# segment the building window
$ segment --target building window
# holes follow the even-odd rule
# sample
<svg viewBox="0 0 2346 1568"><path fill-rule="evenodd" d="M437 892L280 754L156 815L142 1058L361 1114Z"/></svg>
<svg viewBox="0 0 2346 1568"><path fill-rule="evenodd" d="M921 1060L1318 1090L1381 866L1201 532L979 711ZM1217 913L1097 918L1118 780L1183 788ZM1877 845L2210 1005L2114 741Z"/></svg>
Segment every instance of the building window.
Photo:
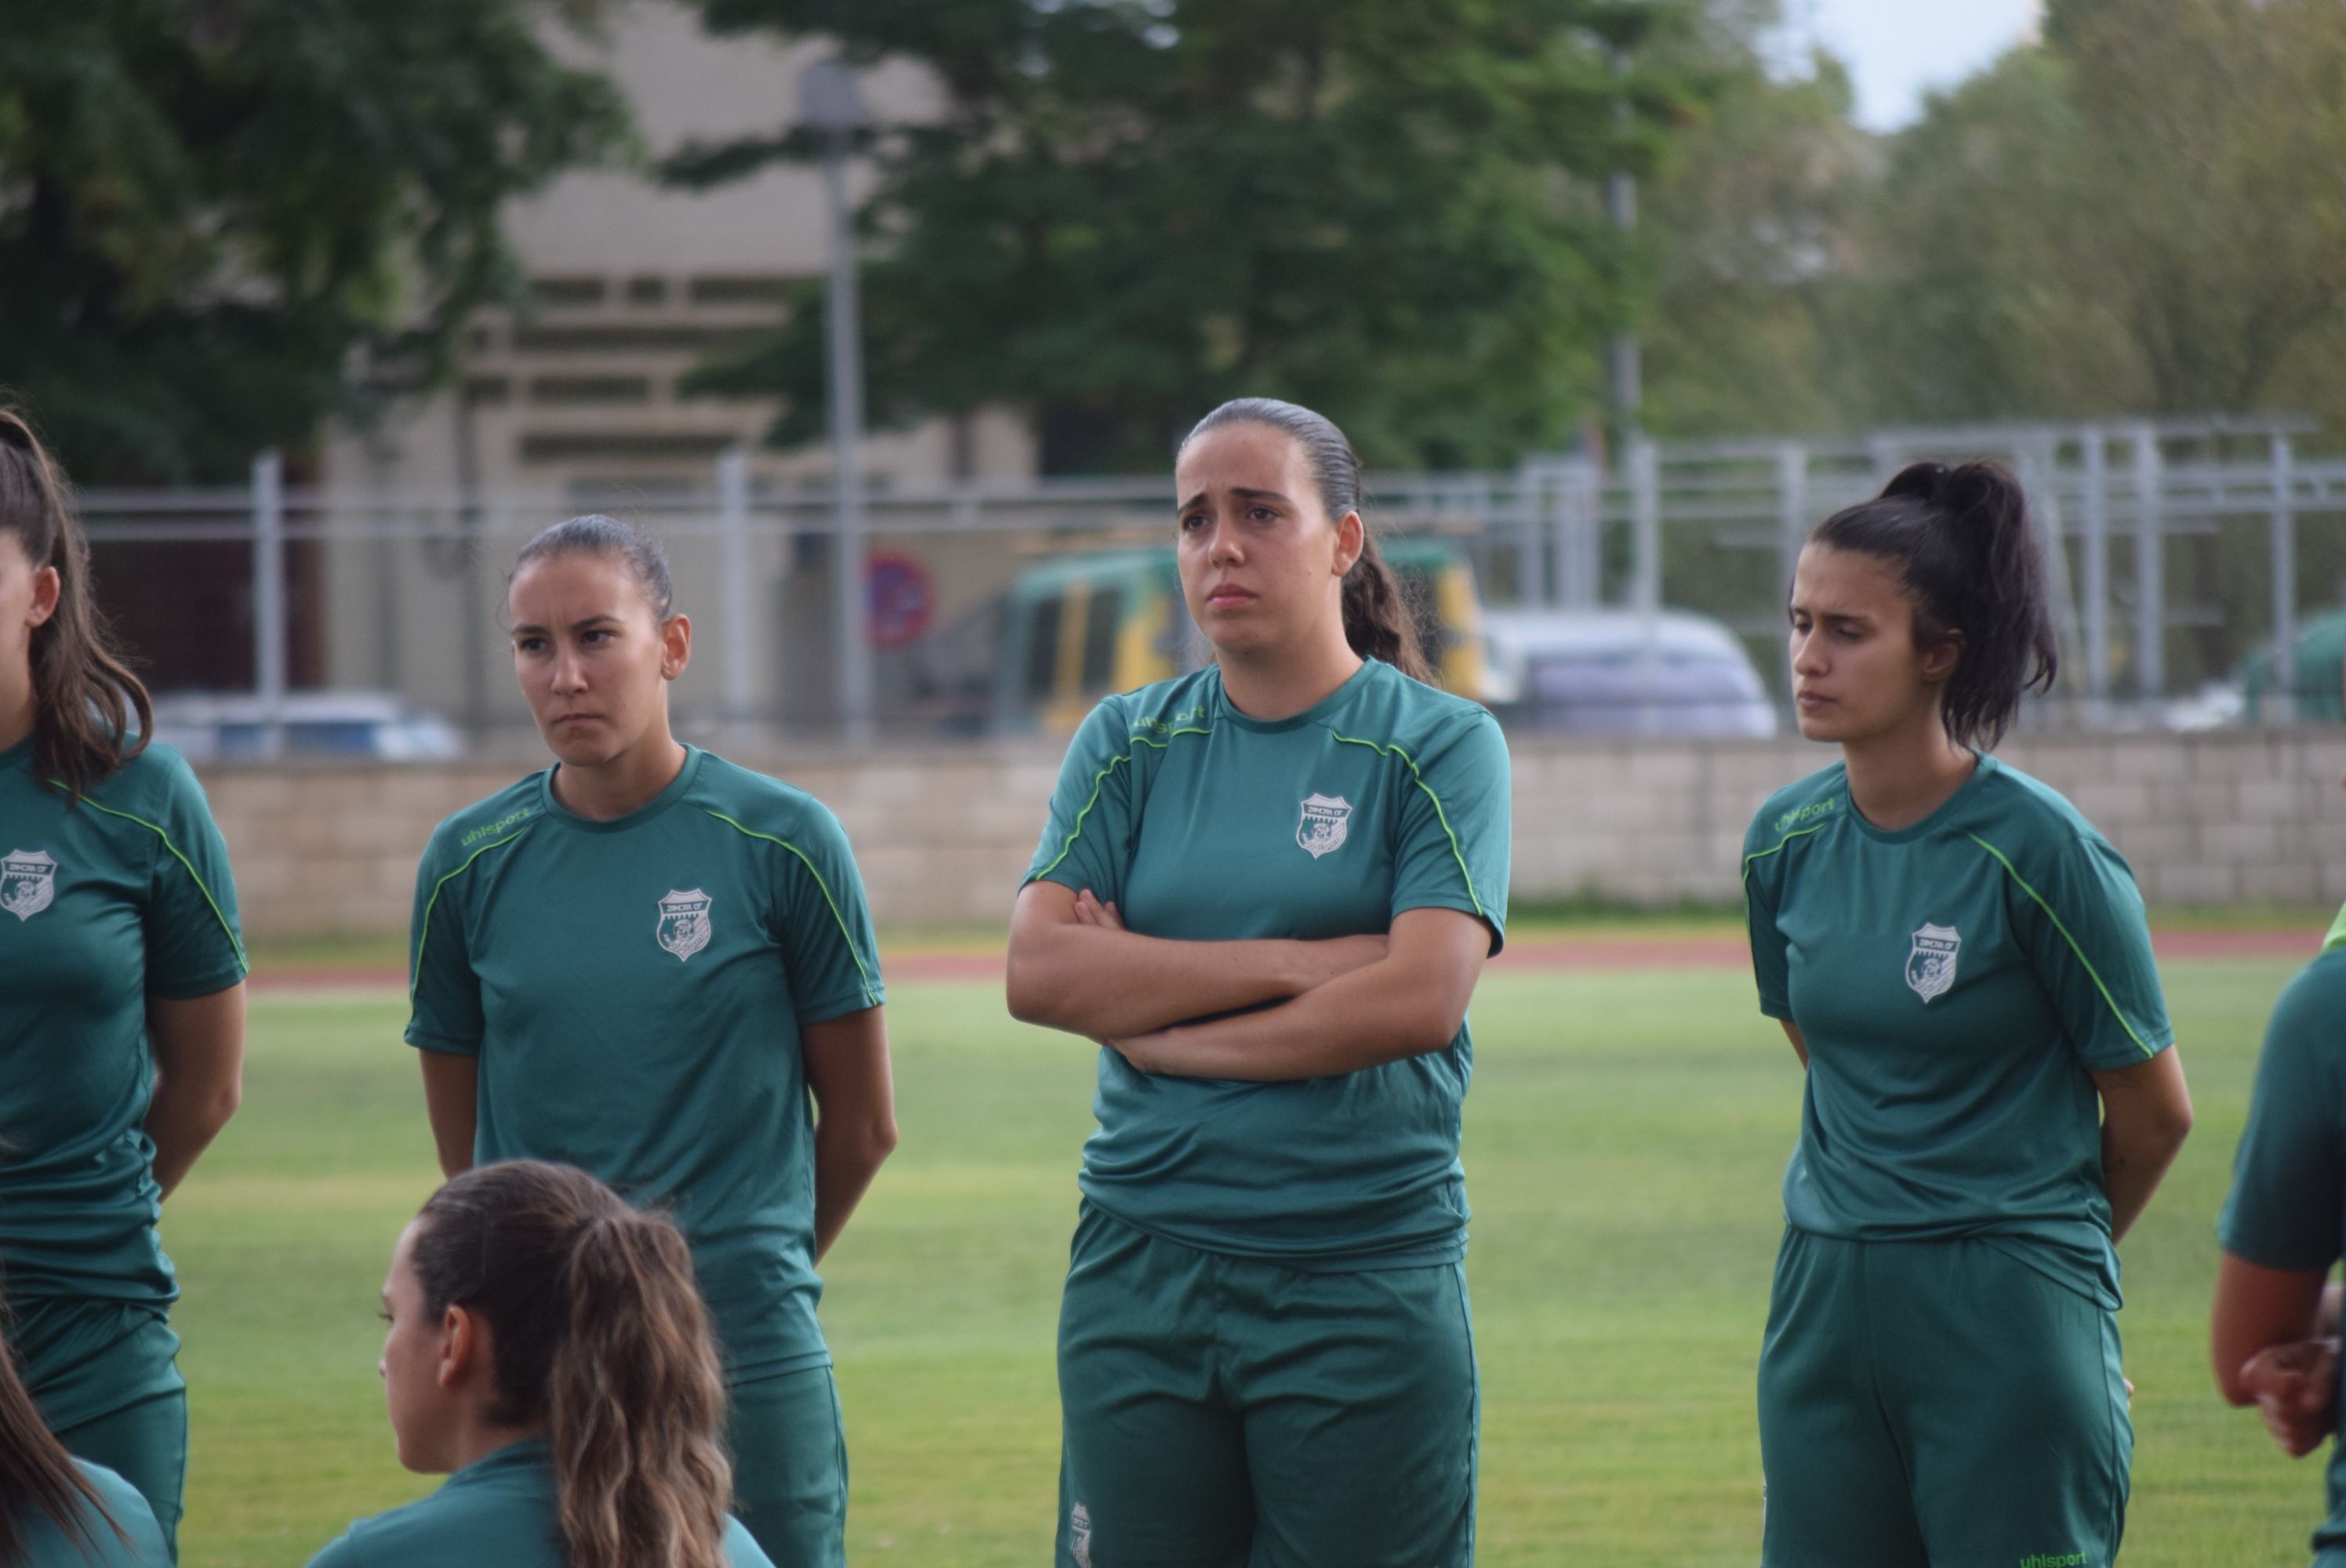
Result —
<svg viewBox="0 0 2346 1568"><path fill-rule="evenodd" d="M787 301L790 280L779 275L707 275L691 278L688 289L692 304L711 306L778 305Z"/></svg>
<svg viewBox="0 0 2346 1568"><path fill-rule="evenodd" d="M644 376L547 375L534 377L529 383L530 398L533 403L549 405L642 403L651 401L651 380Z"/></svg>
<svg viewBox="0 0 2346 1568"><path fill-rule="evenodd" d="M538 277L530 281L532 296L541 305L558 308L576 308L598 306L604 302L607 293L607 280L597 277Z"/></svg>
<svg viewBox="0 0 2346 1568"><path fill-rule="evenodd" d="M627 432L577 432L523 434L518 448L523 463L548 463L596 459L649 462L710 462L739 439L733 433L648 434Z"/></svg>

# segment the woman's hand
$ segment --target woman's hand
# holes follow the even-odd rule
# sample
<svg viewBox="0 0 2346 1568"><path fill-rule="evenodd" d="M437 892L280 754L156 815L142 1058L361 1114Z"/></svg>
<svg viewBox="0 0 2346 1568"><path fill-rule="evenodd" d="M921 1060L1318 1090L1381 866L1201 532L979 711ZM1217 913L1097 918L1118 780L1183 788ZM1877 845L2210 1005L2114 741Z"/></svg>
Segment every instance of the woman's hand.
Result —
<svg viewBox="0 0 2346 1568"><path fill-rule="evenodd" d="M2275 1443L2294 1459L2313 1451L2337 1426L2336 1400L2340 1371L2340 1340L2321 1339L2270 1346L2250 1358L2239 1369L2239 1387L2253 1398Z"/></svg>

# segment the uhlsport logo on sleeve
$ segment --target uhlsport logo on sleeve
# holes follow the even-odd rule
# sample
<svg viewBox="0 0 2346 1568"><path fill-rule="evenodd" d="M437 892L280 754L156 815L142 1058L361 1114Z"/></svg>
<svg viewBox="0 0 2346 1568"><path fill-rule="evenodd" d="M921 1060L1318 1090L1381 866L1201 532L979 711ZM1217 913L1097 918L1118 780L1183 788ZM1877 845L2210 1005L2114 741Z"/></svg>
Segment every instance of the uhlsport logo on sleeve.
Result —
<svg viewBox="0 0 2346 1568"><path fill-rule="evenodd" d="M708 946L711 937L710 896L701 890L671 891L658 901L659 914L656 932L659 946L684 962Z"/></svg>
<svg viewBox="0 0 2346 1568"><path fill-rule="evenodd" d="M1905 971L1906 983L1926 1004L1949 990L1954 982L1961 939L1957 929L1926 923L1915 930Z"/></svg>
<svg viewBox="0 0 2346 1568"><path fill-rule="evenodd" d="M56 860L44 850L16 849L0 860L0 908L25 921L49 907L55 897Z"/></svg>
<svg viewBox="0 0 2346 1568"><path fill-rule="evenodd" d="M1316 860L1341 847L1346 840L1351 806L1344 799L1314 793L1302 799L1295 840Z"/></svg>

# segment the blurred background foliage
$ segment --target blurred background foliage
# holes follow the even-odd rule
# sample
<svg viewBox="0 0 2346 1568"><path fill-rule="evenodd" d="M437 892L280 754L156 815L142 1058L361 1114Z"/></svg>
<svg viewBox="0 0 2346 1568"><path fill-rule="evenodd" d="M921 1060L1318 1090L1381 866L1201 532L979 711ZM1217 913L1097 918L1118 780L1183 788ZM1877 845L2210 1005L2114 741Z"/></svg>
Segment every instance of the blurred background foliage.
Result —
<svg viewBox="0 0 2346 1568"><path fill-rule="evenodd" d="M1895 423L2301 411L2346 425L2346 10L2332 0L2046 0L2041 32L1882 137L1855 124L1847 75L1829 56L1787 58L1775 0L690 0L717 32L835 39L852 61L913 60L939 84L941 110L865 136L877 182L861 214L871 412L882 426L1006 403L1035 422L1046 473L1153 470L1197 412L1237 392L1288 395L1331 412L1380 467L1487 466L1603 433L1606 341L1626 328L1645 345L1644 426L1658 434L1830 433ZM821 148L791 127L645 164L609 85L562 60L559 35L595 23L591 0L87 0L27 8L0 32L0 381L33 402L85 484L179 481L236 473L261 445L294 447L371 382L421 385L452 373L456 327L482 304L523 305L496 230L500 206L571 167L632 158L659 178L708 186ZM809 278L779 331L697 373L704 393L780 392L779 444L821 436L821 279ZM1617 168L1639 178L1639 223L1626 234L1606 219L1603 187Z"/></svg>

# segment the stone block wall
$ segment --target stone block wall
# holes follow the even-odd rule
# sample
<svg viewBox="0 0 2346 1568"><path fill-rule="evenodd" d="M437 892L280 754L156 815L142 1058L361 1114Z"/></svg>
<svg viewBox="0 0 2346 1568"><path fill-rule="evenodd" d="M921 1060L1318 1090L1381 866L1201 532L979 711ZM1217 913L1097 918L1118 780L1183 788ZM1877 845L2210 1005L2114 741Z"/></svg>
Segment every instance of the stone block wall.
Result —
<svg viewBox="0 0 2346 1568"><path fill-rule="evenodd" d="M2321 905L2346 902L2346 732L2310 729L2233 730L2193 736L2031 736L2010 742L2002 755L2069 796L2127 856L2153 903ZM1832 751L1796 740L1610 742L1514 736L1514 895L1520 901L1593 895L1645 904L1735 900L1742 832L1771 789L1833 759ZM511 782L523 766L448 765L214 766L201 771L232 855L247 931L266 937L403 932L421 846L441 817ZM999 926L1039 833L1062 743L1043 740L965 747L808 752L755 762L829 802L848 827L879 921L892 927Z"/></svg>

